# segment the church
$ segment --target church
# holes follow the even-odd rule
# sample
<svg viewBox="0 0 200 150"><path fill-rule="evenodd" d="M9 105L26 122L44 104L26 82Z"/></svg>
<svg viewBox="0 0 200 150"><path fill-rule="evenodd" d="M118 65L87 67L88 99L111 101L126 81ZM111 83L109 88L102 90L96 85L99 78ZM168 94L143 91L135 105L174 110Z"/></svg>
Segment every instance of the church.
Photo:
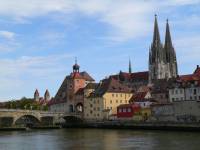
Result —
<svg viewBox="0 0 200 150"><path fill-rule="evenodd" d="M157 20L157 16L155 14L154 31L153 35L153 39L149 52L149 82L150 84L159 79L165 79L176 78L178 74L178 71L177 62L175 49L174 49L171 37L169 24L167 19L166 27L165 40L164 47L160 39L159 29Z"/></svg>

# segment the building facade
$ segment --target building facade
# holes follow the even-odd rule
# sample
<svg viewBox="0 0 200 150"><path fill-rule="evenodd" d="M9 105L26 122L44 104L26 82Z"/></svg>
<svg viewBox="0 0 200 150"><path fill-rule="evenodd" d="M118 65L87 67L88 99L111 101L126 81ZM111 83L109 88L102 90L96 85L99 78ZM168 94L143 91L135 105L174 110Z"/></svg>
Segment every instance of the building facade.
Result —
<svg viewBox="0 0 200 150"><path fill-rule="evenodd" d="M65 78L54 98L50 101L49 106L50 111L59 112L72 113L76 112L79 113L83 113L84 93L84 88L87 84L95 82L94 81L94 79L86 72L79 72L80 67L77 63L77 60L73 66L73 72Z"/></svg>
<svg viewBox="0 0 200 150"><path fill-rule="evenodd" d="M85 109L84 114L84 118L87 120L92 120L96 119L97 120L108 119L110 116L118 114L117 113L117 106L119 106L121 104L128 104L131 97L133 95L131 89L124 85L119 82L119 81L112 78L108 78L101 81L98 86L89 96L85 98L84 103L84 107Z"/></svg>
<svg viewBox="0 0 200 150"><path fill-rule="evenodd" d="M179 76L177 79L169 89L169 96L170 102L183 101L200 101L200 68L197 64L197 67L193 74Z"/></svg>

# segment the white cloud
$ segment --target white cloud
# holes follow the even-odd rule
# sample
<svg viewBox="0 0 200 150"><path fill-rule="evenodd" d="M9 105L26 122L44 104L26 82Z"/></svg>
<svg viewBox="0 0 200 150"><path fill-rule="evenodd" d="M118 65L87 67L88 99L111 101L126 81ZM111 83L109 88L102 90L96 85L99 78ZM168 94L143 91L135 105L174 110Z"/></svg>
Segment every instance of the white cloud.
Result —
<svg viewBox="0 0 200 150"><path fill-rule="evenodd" d="M11 0L13 1L0 0L0 15L4 15L12 17L17 21L22 22L26 22L25 20L29 18L50 14L55 12L62 13L66 14L67 19L70 15L70 14L74 12L84 14L90 16L94 16L100 21L111 26L107 38L113 40L118 41L122 41L141 36L146 35L147 32L151 30L150 24L152 25L153 14L165 10L169 5L178 6L196 4L200 2L199 0L171 0L161 1L151 0L153 1L139 0L141 1L135 0L84 0L85 1L79 0L36 0L27 2L27 0Z"/></svg>
<svg viewBox="0 0 200 150"><path fill-rule="evenodd" d="M15 36L15 33L13 32L2 30L0 30L0 37L1 37L5 38L9 40L13 40Z"/></svg>
<svg viewBox="0 0 200 150"><path fill-rule="evenodd" d="M64 54L62 55L38 56L32 57L28 56L24 56L14 59L1 59L0 62L0 92L1 90L0 100L4 98L7 99L15 98L19 98L23 96L28 96L26 95L19 95L22 93L30 93L34 92L32 90L38 86L42 87L48 85L51 81L53 86L54 84L55 86L55 80L57 81L60 77L61 75L61 79L64 77L65 73L71 70L71 68L66 68L67 64L72 56L73 55Z"/></svg>

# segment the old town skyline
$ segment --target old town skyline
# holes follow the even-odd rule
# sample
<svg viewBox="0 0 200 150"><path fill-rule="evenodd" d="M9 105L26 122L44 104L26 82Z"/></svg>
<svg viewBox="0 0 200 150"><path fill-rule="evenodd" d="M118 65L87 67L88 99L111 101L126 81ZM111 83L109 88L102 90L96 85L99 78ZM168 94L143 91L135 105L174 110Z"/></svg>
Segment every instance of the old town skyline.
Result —
<svg viewBox="0 0 200 150"><path fill-rule="evenodd" d="M134 4L142 10L133 10L133 4L131 1L122 4L124 9L118 9L121 4L119 0L113 9L109 7L111 1L107 2L96 1L92 3L87 3L83 6L77 6L74 1L73 7L69 4L63 3L56 1L57 10L51 7L54 3L50 2L44 7L47 2L41 4L42 13L36 12L37 8L34 3L19 5L15 5L16 8L9 12L3 9L0 13L1 18L1 30L0 35L1 41L1 46L0 55L1 59L0 64L1 71L0 79L1 83L0 90L2 91L0 95L0 100L7 100L15 98L20 98L23 96L32 97L34 89L38 88L43 94L47 87L53 97L65 75L71 72L71 67L74 62L74 57L78 57L79 64L81 65L81 70L87 70L97 81L109 75L117 73L121 70L128 71L128 60L130 56L132 62L133 72L138 71L144 71L148 70L148 52L152 37L154 15L157 11L162 42L164 42L165 23L167 18L169 18L173 43L177 53L178 64L179 68L179 74L187 74L192 72L198 63L198 55L199 39L197 29L199 25L197 21L199 17L198 14L198 6L195 6L199 1L194 2L186 1L182 2L176 1L167 3L139 2ZM12 5L5 2L2 6L12 9ZM114 11L116 15L112 14L111 10L107 16L105 13L108 8ZM31 10L26 10L24 6L28 6ZM187 11L182 11L183 8L188 8ZM122 15L125 20L120 20ZM21 10L17 14L17 8ZM92 10L90 6L95 6ZM84 12L80 16L79 12ZM172 17L171 12L175 13ZM67 12L67 18L65 15Z"/></svg>

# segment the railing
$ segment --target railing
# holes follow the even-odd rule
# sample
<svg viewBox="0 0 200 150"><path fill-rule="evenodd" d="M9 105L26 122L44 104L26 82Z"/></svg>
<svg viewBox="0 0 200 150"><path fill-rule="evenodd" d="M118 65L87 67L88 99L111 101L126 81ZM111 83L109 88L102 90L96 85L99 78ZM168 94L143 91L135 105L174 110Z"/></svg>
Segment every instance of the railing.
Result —
<svg viewBox="0 0 200 150"><path fill-rule="evenodd" d="M26 112L31 113L35 113L48 114L65 114L62 112L55 112L47 111L33 110L29 110L15 109L0 109L0 112L24 112L28 113Z"/></svg>

